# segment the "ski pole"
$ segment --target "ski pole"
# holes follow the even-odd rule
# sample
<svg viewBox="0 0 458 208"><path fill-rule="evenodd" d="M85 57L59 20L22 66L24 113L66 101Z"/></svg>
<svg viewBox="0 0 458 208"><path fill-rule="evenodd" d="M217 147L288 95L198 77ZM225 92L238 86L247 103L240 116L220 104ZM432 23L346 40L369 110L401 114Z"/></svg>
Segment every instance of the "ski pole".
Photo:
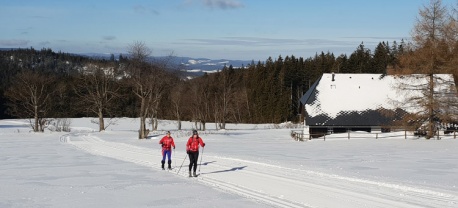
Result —
<svg viewBox="0 0 458 208"><path fill-rule="evenodd" d="M175 149L174 147L173 151L174 157L175 155ZM176 168L176 160L174 160L174 165Z"/></svg>
<svg viewBox="0 0 458 208"><path fill-rule="evenodd" d="M204 147L202 147L202 151L201 158L199 166L199 175L201 171L200 172L202 161L204 151Z"/></svg>
<svg viewBox="0 0 458 208"><path fill-rule="evenodd" d="M180 171L184 163L184 162L186 159L188 155L186 153L186 155L177 173L178 175Z"/></svg>

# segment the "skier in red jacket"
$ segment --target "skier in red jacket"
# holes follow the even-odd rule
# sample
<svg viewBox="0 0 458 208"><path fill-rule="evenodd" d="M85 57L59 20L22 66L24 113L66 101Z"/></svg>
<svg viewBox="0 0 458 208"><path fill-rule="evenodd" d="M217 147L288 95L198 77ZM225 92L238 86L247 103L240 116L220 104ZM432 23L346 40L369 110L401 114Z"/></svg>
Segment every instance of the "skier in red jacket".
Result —
<svg viewBox="0 0 458 208"><path fill-rule="evenodd" d="M164 167L166 156L168 157L168 169L171 170L171 148L175 149L175 144L170 132L171 131L167 131L167 133L159 142L162 146L162 154L163 158L161 162L162 163L162 167L163 171L165 169Z"/></svg>
<svg viewBox="0 0 458 208"><path fill-rule="evenodd" d="M205 146L205 144L202 139L203 138L200 138L197 132L197 130L193 130L193 135L189 138L187 143L186 146L187 154L188 152L190 162L189 167L189 177L193 177L191 176L197 177L196 171L197 167L197 163L199 155L199 145L203 147ZM191 171L193 168L193 175L191 175Z"/></svg>

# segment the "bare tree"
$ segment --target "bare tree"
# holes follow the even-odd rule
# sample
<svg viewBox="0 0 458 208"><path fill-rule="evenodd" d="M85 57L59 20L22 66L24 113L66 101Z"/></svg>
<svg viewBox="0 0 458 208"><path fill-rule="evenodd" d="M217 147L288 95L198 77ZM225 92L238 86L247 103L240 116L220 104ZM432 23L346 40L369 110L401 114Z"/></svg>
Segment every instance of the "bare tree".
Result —
<svg viewBox="0 0 458 208"><path fill-rule="evenodd" d="M33 118L33 122L32 127L34 132L43 132L46 116L52 108L51 98L52 98L54 91L55 78L51 76L46 76L39 73L27 70L18 74L15 79L12 86L5 92L5 96L9 99L9 110L10 114L23 118Z"/></svg>
<svg viewBox="0 0 458 208"><path fill-rule="evenodd" d="M132 61L138 63L136 64L146 63L148 59L148 58L152 53L151 49L148 48L144 42L139 41L135 41L135 42L129 45L128 48L128 52Z"/></svg>
<svg viewBox="0 0 458 208"><path fill-rule="evenodd" d="M210 95L212 90L208 83L209 83L209 76L205 74L204 76L197 78L191 83L193 83L189 88L189 93L185 96L190 96L187 101L190 105L189 104L190 111L192 115L192 119L195 123L196 129L205 130L206 128L206 123L209 117L210 108L211 102Z"/></svg>
<svg viewBox="0 0 458 208"><path fill-rule="evenodd" d="M155 81L153 71L154 67L149 63L147 59L151 53L151 50L146 47L145 43L141 42L135 42L131 45L129 45L129 53L131 59L127 67L128 79L127 83L131 87L132 91L138 98L140 102L140 106L139 115L140 120L139 139L143 139L147 137L148 131L146 128L146 119L149 113L148 110L152 99L151 98L153 92L153 88L151 87L151 83Z"/></svg>
<svg viewBox="0 0 458 208"><path fill-rule="evenodd" d="M243 122L245 112L246 113L247 113L249 118L249 114L248 105L245 104L249 101L247 101L246 87L244 86L239 90L235 92L234 91L233 102L234 107L231 114L231 118L232 117L234 121L238 123Z"/></svg>
<svg viewBox="0 0 458 208"><path fill-rule="evenodd" d="M172 113L177 121L178 126L178 130L181 130L182 126L182 118L184 101L183 97L186 90L185 84L180 82L175 85L172 89L170 93L170 97L172 105Z"/></svg>
<svg viewBox="0 0 458 208"><path fill-rule="evenodd" d="M156 59L152 64L155 66L153 71L154 77L151 77L156 81L153 81L151 86L153 90L151 96L151 102L150 106L151 114L151 122L153 130L157 130L158 126L158 121L159 111L163 98L169 93L169 89L174 85L173 80L173 74L168 72L167 70L172 70L172 66L169 62L174 58L170 55L163 59Z"/></svg>
<svg viewBox="0 0 458 208"><path fill-rule="evenodd" d="M116 80L116 75L114 67L108 67L104 68L93 64L89 64L86 70L77 78L78 80L75 84L74 89L75 93L79 96L80 105L85 107L83 108L96 114L98 118L99 131L103 131L106 128L104 120L105 114L109 114L114 107L114 103L119 96L120 86Z"/></svg>
<svg viewBox="0 0 458 208"><path fill-rule="evenodd" d="M235 92L235 88L236 80L234 80L234 76L230 75L233 73L232 65L228 68L225 67L219 75L219 80L215 83L218 83L218 87L219 91L215 96L217 103L215 106L215 113L218 120L220 129L225 129L226 123L228 119L229 114L232 109L231 103L232 105L233 97Z"/></svg>
<svg viewBox="0 0 458 208"><path fill-rule="evenodd" d="M206 123L210 120L211 116L212 106L215 100L215 96L217 92L216 85L215 86L217 80L209 76L205 76L203 80L201 80L200 85L198 89L199 93L198 97L194 98L201 104L198 106L199 112L199 118L202 128L201 127L202 130L206 130Z"/></svg>
<svg viewBox="0 0 458 208"><path fill-rule="evenodd" d="M150 102L149 109L151 113L151 120L152 128L153 130L157 130L158 126L158 118L160 103L161 105L161 100L165 93L166 93L166 89L170 86L170 84L167 77L162 70L156 68L154 76L154 81L151 86L153 90L149 98L150 98Z"/></svg>
<svg viewBox="0 0 458 208"><path fill-rule="evenodd" d="M203 89L201 83L200 83L202 78L196 78L199 80L193 80L193 84L190 87L189 93L187 96L190 98L188 99L189 105L189 110L191 113L191 120L195 122L195 125L196 129L200 129L197 126L197 122L199 122L202 113L201 105L202 107L202 96L201 98L202 90Z"/></svg>

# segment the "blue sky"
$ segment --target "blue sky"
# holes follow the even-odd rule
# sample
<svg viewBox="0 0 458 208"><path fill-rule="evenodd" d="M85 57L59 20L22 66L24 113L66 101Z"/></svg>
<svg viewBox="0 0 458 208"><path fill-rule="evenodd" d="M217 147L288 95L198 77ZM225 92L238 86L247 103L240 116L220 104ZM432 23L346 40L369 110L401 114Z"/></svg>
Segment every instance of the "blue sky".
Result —
<svg viewBox="0 0 458 208"><path fill-rule="evenodd" d="M428 4L430 0L266 0L124 0L0 0L0 48L32 47L36 49L49 48L58 51L73 53L126 53L128 46L137 41L144 42L152 51L153 56L173 55L197 58L256 60L264 61L269 57L276 58L280 55L284 57L290 55L307 58L319 53L328 51L338 55L344 53L351 54L361 42L372 51L380 41L398 42L402 39L408 40L419 10L424 5ZM443 0L443 5L456 5L457 0Z"/></svg>

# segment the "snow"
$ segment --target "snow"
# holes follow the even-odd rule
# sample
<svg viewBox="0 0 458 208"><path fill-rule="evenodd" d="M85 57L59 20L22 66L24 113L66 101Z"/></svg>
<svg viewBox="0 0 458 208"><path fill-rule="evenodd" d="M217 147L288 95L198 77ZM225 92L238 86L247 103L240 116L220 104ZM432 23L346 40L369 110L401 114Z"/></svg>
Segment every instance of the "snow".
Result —
<svg viewBox="0 0 458 208"><path fill-rule="evenodd" d="M207 73L215 73L219 71L217 70L210 70L194 69L189 69L191 70L186 70L186 72L194 73L198 73L202 72Z"/></svg>
<svg viewBox="0 0 458 208"><path fill-rule="evenodd" d="M199 69L189 69L191 70L186 70L186 72L200 72L203 70Z"/></svg>
<svg viewBox="0 0 458 208"><path fill-rule="evenodd" d="M185 143L191 132L192 122L183 122L183 131L177 131L175 121L161 121L159 125L160 130L150 133L148 139L137 140L138 119L122 118L103 132L97 132L97 126L91 122L91 118L71 119L71 132L57 132L33 133L27 125L27 119L0 120L0 207L99 207L103 208L130 207L346 207L435 207L439 208L458 207L458 140L451 135L443 136L441 140L428 140L412 137L405 139L402 132L375 139L372 134L361 134L356 138L347 139L344 135L336 134L303 142L294 141L290 136L291 129L281 128L271 124L228 124L227 130L215 130L215 124L207 124L208 130L199 132L207 146L201 150L198 170L200 177L188 179ZM173 171L165 171L160 168L161 153L158 142L167 130L171 131L177 147L172 156Z"/></svg>
<svg viewBox="0 0 458 208"><path fill-rule="evenodd" d="M208 59L204 60L195 60L192 59L188 60L188 63L192 65L203 63L209 62L212 61Z"/></svg>
<svg viewBox="0 0 458 208"><path fill-rule="evenodd" d="M398 105L405 103L405 101L412 97L419 97L421 92L417 90L399 90L401 83L421 84L425 84L427 80L423 78L417 78L419 75L404 76L401 78L390 75L382 76L382 74L354 74L338 73L334 74L334 82L332 79L333 74L329 73L324 73L317 87L317 98L313 103L305 105L306 110L309 115L313 117L322 114L324 114L331 118L337 117L339 113L352 111L361 112L368 110L376 110L381 108L393 110L400 107L409 112L415 112L416 109L413 109L403 106ZM436 87L437 91L443 91L450 84L445 84L453 82L453 76L448 74L436 74L435 77L439 77L443 80L438 83Z"/></svg>

